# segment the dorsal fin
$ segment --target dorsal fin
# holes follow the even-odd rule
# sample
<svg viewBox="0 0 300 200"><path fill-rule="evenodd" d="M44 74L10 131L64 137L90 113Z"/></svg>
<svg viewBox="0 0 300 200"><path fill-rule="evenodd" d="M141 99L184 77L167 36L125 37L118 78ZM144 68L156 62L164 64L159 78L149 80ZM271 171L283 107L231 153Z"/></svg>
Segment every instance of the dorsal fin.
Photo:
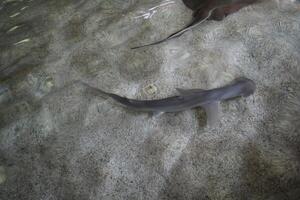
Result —
<svg viewBox="0 0 300 200"><path fill-rule="evenodd" d="M198 93L205 91L204 89L188 89L176 88L176 89L179 93L181 96L190 95Z"/></svg>

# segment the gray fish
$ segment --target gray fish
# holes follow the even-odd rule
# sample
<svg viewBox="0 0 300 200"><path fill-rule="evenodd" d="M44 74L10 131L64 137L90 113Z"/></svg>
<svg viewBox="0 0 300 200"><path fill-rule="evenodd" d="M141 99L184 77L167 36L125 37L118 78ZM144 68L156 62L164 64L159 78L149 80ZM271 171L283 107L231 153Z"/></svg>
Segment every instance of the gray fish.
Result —
<svg viewBox="0 0 300 200"><path fill-rule="evenodd" d="M89 87L98 94L107 96L115 100L115 101L128 108L138 111L152 112L156 115L166 112L177 112L197 107L201 107L205 109L207 116L207 122L209 126L213 126L217 122L218 116L218 107L220 101L228 100L237 97L246 97L254 93L256 87L255 82L247 78L239 78L234 80L231 84L223 87L208 90L198 89L181 89L177 88L179 95L166 98L162 99L152 100L140 100L130 99L112 93L108 93L96 88Z"/></svg>

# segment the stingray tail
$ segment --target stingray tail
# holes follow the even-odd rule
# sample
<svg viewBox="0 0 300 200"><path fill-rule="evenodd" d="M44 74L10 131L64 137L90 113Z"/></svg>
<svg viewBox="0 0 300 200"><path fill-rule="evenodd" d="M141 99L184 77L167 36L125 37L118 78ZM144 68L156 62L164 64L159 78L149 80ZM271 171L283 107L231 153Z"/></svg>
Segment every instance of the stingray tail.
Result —
<svg viewBox="0 0 300 200"><path fill-rule="evenodd" d="M166 38L159 41L148 44L143 45L134 47L130 48L132 49L137 49L141 48L158 44L162 43L175 38L179 37L187 31L191 29L197 25L198 25L202 23L211 17L212 14L214 10L218 8L219 7L214 7L216 8L211 9L207 15L206 17L202 18L194 18L191 23L190 23L186 26L178 31L170 35Z"/></svg>
<svg viewBox="0 0 300 200"><path fill-rule="evenodd" d="M142 45L141 46L131 47L131 49L137 49L150 46L162 43L167 40L168 40L166 37L165 39L151 43Z"/></svg>
<svg viewBox="0 0 300 200"><path fill-rule="evenodd" d="M168 36L168 37L158 41L151 43L139 46L133 47L130 49L137 49L145 47L159 44L174 38L176 38L180 36L185 32L188 27L188 26L184 28Z"/></svg>

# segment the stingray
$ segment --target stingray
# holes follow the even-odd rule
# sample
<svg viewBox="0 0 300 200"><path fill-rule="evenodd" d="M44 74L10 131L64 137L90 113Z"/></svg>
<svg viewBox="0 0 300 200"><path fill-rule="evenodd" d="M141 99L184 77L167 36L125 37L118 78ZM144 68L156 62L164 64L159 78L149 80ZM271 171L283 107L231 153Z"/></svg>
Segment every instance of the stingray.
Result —
<svg viewBox="0 0 300 200"><path fill-rule="evenodd" d="M193 17L190 23L183 28L176 32L161 40L151 43L130 48L132 49L136 49L140 48L154 45L159 44L178 37L207 20L212 20L219 21L223 19L227 16L235 12L236 12L242 8L252 4L259 0L202 0L183 0L183 3L194 12Z"/></svg>

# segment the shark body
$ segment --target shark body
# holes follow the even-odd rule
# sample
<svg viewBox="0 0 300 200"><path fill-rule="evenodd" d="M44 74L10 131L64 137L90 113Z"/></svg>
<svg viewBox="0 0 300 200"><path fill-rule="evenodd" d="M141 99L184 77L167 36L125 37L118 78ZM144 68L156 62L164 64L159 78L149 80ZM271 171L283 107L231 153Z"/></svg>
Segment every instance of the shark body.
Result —
<svg viewBox="0 0 300 200"><path fill-rule="evenodd" d="M198 89L191 89L187 90L183 89L177 89L179 95L174 96L162 99L152 100L140 100L132 99L120 96L112 93L108 93L96 88L93 89L102 95L106 95L125 107L138 111L151 112L156 114L160 113L169 112L177 112L197 107L201 107L205 109L207 116L208 120L208 124L211 126L216 123L217 119L218 109L218 105L220 101L222 101L242 96L242 97L246 97L254 93L256 87L255 83L251 80L247 78L239 78L234 80L231 84L223 87L208 90Z"/></svg>

